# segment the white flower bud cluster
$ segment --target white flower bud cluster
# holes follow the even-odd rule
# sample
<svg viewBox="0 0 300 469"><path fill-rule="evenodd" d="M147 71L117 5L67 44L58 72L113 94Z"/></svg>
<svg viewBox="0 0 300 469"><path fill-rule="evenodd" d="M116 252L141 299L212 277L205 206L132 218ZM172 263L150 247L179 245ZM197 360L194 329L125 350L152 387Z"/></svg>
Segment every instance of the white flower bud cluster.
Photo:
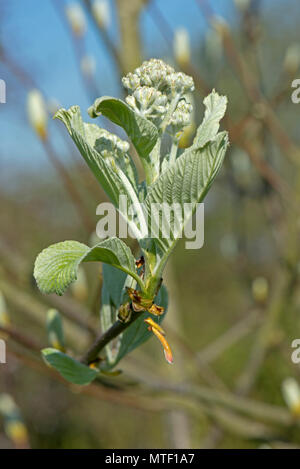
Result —
<svg viewBox="0 0 300 469"><path fill-rule="evenodd" d="M168 85L172 91L172 94L178 93L183 95L189 92L195 91L194 90L194 83L192 77L189 76L181 72L174 72L167 77L167 81Z"/></svg>
<svg viewBox="0 0 300 469"><path fill-rule="evenodd" d="M175 72L173 68L159 59L151 59L148 61L146 61L132 73L130 73L122 79L124 87L133 92L137 87L142 86L149 86L155 88L160 91L165 91L168 85L166 79L170 74Z"/></svg>
<svg viewBox="0 0 300 469"><path fill-rule="evenodd" d="M102 128L100 136L96 141L96 150L98 149L104 157L110 157L113 152L114 155L121 156L129 150L129 143L121 139L116 135L109 132Z"/></svg>
<svg viewBox="0 0 300 469"><path fill-rule="evenodd" d="M132 73L128 73L122 80L124 87L129 91L130 95L126 98L127 104L135 110L139 114L154 122L158 127L167 114L172 101L176 96L180 99L190 92L194 90L194 83L192 78L181 72L176 72L170 65L166 64L160 59L151 59L144 63ZM190 119L191 107L183 99L178 106L179 107L170 118L170 124L175 124L179 131L179 124L182 127L189 124Z"/></svg>
<svg viewBox="0 0 300 469"><path fill-rule="evenodd" d="M140 86L136 88L133 94L126 97L126 102L138 113L149 119L153 118L154 119L159 115L165 114L168 101L167 96L162 93L156 89L152 87Z"/></svg>
<svg viewBox="0 0 300 469"><path fill-rule="evenodd" d="M178 104L176 109L173 114L170 120L170 124L172 128L172 133L176 134L176 133L180 132L183 128L189 125L191 121L191 116L193 109L192 105L189 103L184 99L182 99Z"/></svg>

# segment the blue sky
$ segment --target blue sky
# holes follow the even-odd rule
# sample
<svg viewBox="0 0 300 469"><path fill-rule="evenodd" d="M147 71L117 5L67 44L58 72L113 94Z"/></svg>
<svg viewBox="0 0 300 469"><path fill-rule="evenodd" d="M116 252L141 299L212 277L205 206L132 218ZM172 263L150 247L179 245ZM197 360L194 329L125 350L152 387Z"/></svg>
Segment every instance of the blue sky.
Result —
<svg viewBox="0 0 300 469"><path fill-rule="evenodd" d="M0 6L3 10L0 42L4 43L11 56L34 77L40 88L50 97L56 98L65 108L73 104L78 104L85 110L91 104L83 87L71 40L65 24L55 8L52 0L2 0ZM0 104L0 124L1 128L0 151L0 168L27 168L38 167L47 163L43 150L27 124L25 108L26 93L0 63L0 78L5 78L7 85L7 105ZM205 34L207 27L195 0L155 0L173 30L182 26L188 29L192 40L199 42ZM86 48L95 58L97 63L96 78L102 93L106 95L114 95L119 93L119 80L110 56L95 31L90 23L85 39ZM169 55L171 51L149 13L145 10L141 19L141 27L145 57ZM230 0L219 0L212 2L216 14L224 17L229 21L236 21L234 3ZM56 147L62 157L66 158L67 150L57 130L55 121L50 128ZM112 11L112 21L108 32L116 44L118 43L118 33L113 0L109 0ZM66 4L75 2L65 1Z"/></svg>

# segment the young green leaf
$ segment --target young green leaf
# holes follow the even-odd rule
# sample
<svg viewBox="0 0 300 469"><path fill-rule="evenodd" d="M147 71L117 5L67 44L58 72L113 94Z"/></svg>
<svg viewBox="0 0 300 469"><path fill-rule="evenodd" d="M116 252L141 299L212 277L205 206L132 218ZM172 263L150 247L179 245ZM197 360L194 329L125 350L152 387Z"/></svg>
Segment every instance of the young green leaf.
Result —
<svg viewBox="0 0 300 469"><path fill-rule="evenodd" d="M118 165L118 159L103 157L99 149L99 141L103 135L103 129L99 129L98 125L83 123L79 106L72 106L69 110L61 109L56 113L54 117L60 119L66 126L71 137L94 175L114 205L119 209L135 235L139 240L139 228L144 228L145 221L142 212L139 207L138 195L135 189L135 183L131 183L134 171L132 165L129 166L130 174L126 175L123 170L125 166L122 164ZM131 204L136 208L136 213L138 221L138 227L133 219L128 217L128 210ZM123 210L119 205L119 199L120 195L126 195L127 205Z"/></svg>
<svg viewBox="0 0 300 469"><path fill-rule="evenodd" d="M154 239L155 244L158 245L162 253L162 259L160 263L160 269L162 269L168 257L182 233L184 226L196 208L196 204L201 202L207 193L222 164L228 144L228 137L226 131L217 135L216 140L206 144L203 148L191 148L185 151L168 170L161 174L159 178L150 188L145 203L150 218L152 204L158 204L163 207L164 202L169 207L175 204L182 208L185 203L189 205L180 218L176 212L170 211L170 219L168 222L170 228L170 236L164 237L160 229L158 238ZM176 231L172 230L173 225L176 227Z"/></svg>
<svg viewBox="0 0 300 469"><path fill-rule="evenodd" d="M103 283L102 294L103 296L108 292L109 300L110 304L112 304L117 308L119 307L122 301L124 286L126 281L127 275L122 270L117 270L108 264L103 264L102 271ZM102 304L104 299L102 296Z"/></svg>
<svg viewBox="0 0 300 469"><path fill-rule="evenodd" d="M122 100L110 97L97 98L93 106L90 107L88 111L91 117L96 117L102 114L116 124L120 126L124 129L134 145L143 165L148 185L157 177L159 170L159 153L155 149L157 143L159 148L159 134L156 126L151 122L138 114L125 103Z"/></svg>
<svg viewBox="0 0 300 469"><path fill-rule="evenodd" d="M78 361L54 348L47 348L42 350L42 355L45 361L52 367L58 371L63 378L70 382L74 384L81 385L87 385L93 381L99 374L99 371L91 368L83 364Z"/></svg>
<svg viewBox="0 0 300 469"><path fill-rule="evenodd" d="M62 295L70 284L77 279L77 268L83 258L88 253L89 247L76 241L65 241L50 246L41 252L36 259L34 269L34 276L40 290L44 293L57 293L58 295Z"/></svg>
<svg viewBox="0 0 300 469"><path fill-rule="evenodd" d="M47 323L48 341L50 346L61 351L64 351L65 346L63 326L61 316L58 311L54 309L47 310Z"/></svg>
<svg viewBox="0 0 300 469"><path fill-rule="evenodd" d="M91 117L96 117L102 114L116 124L124 129L134 145L141 158L146 158L154 147L158 137L157 127L148 120L134 112L126 103L119 99L111 97L101 97L96 100L93 106L90 107L88 111Z"/></svg>
<svg viewBox="0 0 300 469"><path fill-rule="evenodd" d="M135 268L135 260L129 248L124 242L117 238L111 238L101 242L92 248L75 241L66 241L52 245L42 251L38 256L35 263L34 272L34 276L41 291L45 293L56 293L61 296L67 288L77 277L77 271L78 267L81 262L96 261L100 261L111 265L125 272L135 278L143 287L143 283L138 275Z"/></svg>
<svg viewBox="0 0 300 469"><path fill-rule="evenodd" d="M195 148L201 148L210 141L214 140L219 130L220 121L224 116L226 111L227 103L227 96L220 96L214 89L204 100L203 102L206 108L204 118L202 123L199 127L196 134L192 147Z"/></svg>
<svg viewBox="0 0 300 469"><path fill-rule="evenodd" d="M109 160L105 160L95 148L96 142L100 135L100 129L98 126L91 124L85 124L82 120L79 106L72 106L69 110L61 109L55 114L54 118L60 119L66 126L72 139L73 139L81 154L102 187L115 206L117 206L119 202L119 195L123 193L122 188L122 183L116 172L112 171L111 165L109 164Z"/></svg>

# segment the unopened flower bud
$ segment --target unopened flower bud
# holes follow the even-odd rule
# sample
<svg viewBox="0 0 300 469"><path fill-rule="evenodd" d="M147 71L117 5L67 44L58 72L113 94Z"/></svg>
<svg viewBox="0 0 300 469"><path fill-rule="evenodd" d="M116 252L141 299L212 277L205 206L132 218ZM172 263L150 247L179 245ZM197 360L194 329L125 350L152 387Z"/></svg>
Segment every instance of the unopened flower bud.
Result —
<svg viewBox="0 0 300 469"><path fill-rule="evenodd" d="M137 109L137 104L134 96L130 95L125 98L128 105L134 109Z"/></svg>
<svg viewBox="0 0 300 469"><path fill-rule="evenodd" d="M4 426L5 427L5 431L9 439L14 443L16 447L20 448L27 447L28 445L28 433L26 428L24 424L21 420L7 420Z"/></svg>
<svg viewBox="0 0 300 469"><path fill-rule="evenodd" d="M127 104L135 110L139 114L149 119L150 120L155 121L162 118L167 111L168 107L168 100L167 96L156 89L152 87L144 86L140 86L134 91L133 95L127 96L126 99Z"/></svg>
<svg viewBox="0 0 300 469"><path fill-rule="evenodd" d="M85 34L86 28L86 20L84 12L80 4L78 3L72 3L66 7L66 15L72 29L73 33L77 36L82 36Z"/></svg>
<svg viewBox="0 0 300 469"><path fill-rule="evenodd" d="M252 284L252 292L254 300L259 303L263 303L267 300L268 296L269 287L268 286L268 282L266 278L264 277L259 277L255 278Z"/></svg>
<svg viewBox="0 0 300 469"><path fill-rule="evenodd" d="M5 327L9 326L10 324L10 319L8 313L7 306L3 295L1 291L0 292L0 326Z"/></svg>
<svg viewBox="0 0 300 469"><path fill-rule="evenodd" d="M167 85L166 78L170 73L174 73L174 69L169 65L159 59L150 59L149 61L145 61L142 65L135 70L135 74L139 77L141 85L153 87L161 91L163 91Z"/></svg>
<svg viewBox="0 0 300 469"><path fill-rule="evenodd" d="M178 126L178 125L183 127L188 125L190 123L190 119L192 111L192 105L184 100L181 100L178 105L171 118L171 124Z"/></svg>
<svg viewBox="0 0 300 469"><path fill-rule="evenodd" d="M120 157L129 150L130 146L128 142L121 139L115 134L111 133L104 129L101 129L100 135L96 143L96 150L100 152L104 157L118 156Z"/></svg>
<svg viewBox="0 0 300 469"><path fill-rule="evenodd" d="M94 57L89 55L85 55L81 60L80 66L83 73L86 77L91 78L95 74L96 66L96 62Z"/></svg>
<svg viewBox="0 0 300 469"><path fill-rule="evenodd" d="M140 106L142 110L143 109L149 108L154 102L156 98L156 93L158 93L155 89L155 88L150 87L142 86L136 89L133 95Z"/></svg>
<svg viewBox="0 0 300 469"><path fill-rule="evenodd" d="M16 404L12 397L9 394L3 393L0 396L0 413L3 417L4 421L4 426L5 432L9 439L18 447L28 447L28 433L26 428L23 422L20 414L19 409Z"/></svg>
<svg viewBox="0 0 300 469"><path fill-rule="evenodd" d="M167 76L167 82L173 94L178 93L183 95L190 92L194 91L194 83L193 78L189 76L182 72L177 72L179 73L173 73Z"/></svg>
<svg viewBox="0 0 300 469"><path fill-rule="evenodd" d="M140 79L138 75L134 73L129 73L124 77L122 79L122 83L124 87L125 88L129 90L134 91L139 85L140 87Z"/></svg>
<svg viewBox="0 0 300 469"><path fill-rule="evenodd" d="M131 307L129 302L126 303L120 306L118 313L118 318L120 321L125 323L129 321L131 317L132 311Z"/></svg>
<svg viewBox="0 0 300 469"><path fill-rule="evenodd" d="M194 84L193 79L184 73L180 72L176 73L174 69L169 65L158 59L152 59L146 61L132 73L128 73L122 80L124 87L128 89L132 94L126 97L126 102L137 113L151 121L159 128L170 108L172 101L176 103L188 93L194 90ZM169 123L179 128L173 130L176 132L182 129L190 123L190 115L191 109L187 108L186 104L179 104L178 108L170 119Z"/></svg>
<svg viewBox="0 0 300 469"><path fill-rule="evenodd" d="M297 382L294 378L287 378L283 381L282 385L282 389L283 397L286 403L292 414L296 417L300 417L300 388Z"/></svg>
<svg viewBox="0 0 300 469"><path fill-rule="evenodd" d="M5 417L12 416L13 414L16 415L18 414L18 408L15 403L13 399L9 394L3 393L4 394L0 394L0 414L1 414Z"/></svg>
<svg viewBox="0 0 300 469"><path fill-rule="evenodd" d="M174 54L175 58L178 63L179 64L183 66L189 63L190 61L190 40L188 32L185 28L180 28L175 31L173 49L174 47Z"/></svg>
<svg viewBox="0 0 300 469"><path fill-rule="evenodd" d="M37 134L42 140L46 140L47 136L47 119L48 121L46 105L44 99L42 95L38 90L34 89L28 93L27 100L27 112L29 121L32 127Z"/></svg>
<svg viewBox="0 0 300 469"><path fill-rule="evenodd" d="M108 3L107 0L94 0L93 4L92 5L92 12L95 19L97 23L100 28L107 29L110 23L110 8Z"/></svg>
<svg viewBox="0 0 300 469"><path fill-rule="evenodd" d="M292 44L287 48L284 60L284 68L288 73L292 74L296 72L299 68L300 64L300 45L299 43L296 43Z"/></svg>
<svg viewBox="0 0 300 469"><path fill-rule="evenodd" d="M163 107L167 105L167 97L164 95L159 91L154 88L150 87L140 87L134 92L134 96L136 99L140 104L141 108L145 109L153 107Z"/></svg>

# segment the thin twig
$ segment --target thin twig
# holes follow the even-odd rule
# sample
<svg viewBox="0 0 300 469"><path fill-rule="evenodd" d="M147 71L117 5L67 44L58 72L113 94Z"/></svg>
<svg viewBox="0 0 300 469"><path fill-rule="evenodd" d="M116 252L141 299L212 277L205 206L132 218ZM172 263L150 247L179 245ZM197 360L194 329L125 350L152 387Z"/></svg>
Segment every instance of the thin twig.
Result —
<svg viewBox="0 0 300 469"><path fill-rule="evenodd" d="M81 359L82 363L89 364L95 360L106 345L122 333L134 322L141 316L142 312L134 312L130 321L126 322L122 322L118 320L105 332L98 337Z"/></svg>
<svg viewBox="0 0 300 469"><path fill-rule="evenodd" d="M109 403L120 405L142 411L151 412L160 412L165 409L168 404L156 401L156 402L149 398L132 393L128 393L110 388L106 388L100 384L92 383L88 386L82 387L84 386L79 387L66 382L56 371L42 364L40 360L33 359L26 355L21 354L15 351L8 351L8 357L10 355L21 362L27 367L39 373L49 376L53 379L60 382L72 392L72 391L76 390L76 394L81 394L89 396L101 401L105 401Z"/></svg>
<svg viewBox="0 0 300 469"><path fill-rule="evenodd" d="M197 361L198 359L205 363L209 363L215 360L223 354L226 350L244 337L252 331L258 324L260 318L257 311L251 311L247 316L237 323L205 348L200 351L197 355Z"/></svg>
<svg viewBox="0 0 300 469"><path fill-rule="evenodd" d="M88 97L93 102L97 97L101 96L100 90L93 76L87 77L82 71L81 63L83 59L87 54L85 49L85 45L84 38L80 38L76 37L70 29L64 13L64 3L60 0L52 0L55 8L62 21L63 25L69 30L75 55L79 73Z"/></svg>
<svg viewBox="0 0 300 469"><path fill-rule="evenodd" d="M24 347L32 351L36 352L40 352L43 347L43 345L39 344L36 340L21 332L14 327L10 326L8 327L0 326L0 333L7 335L13 340Z"/></svg>
<svg viewBox="0 0 300 469"><path fill-rule="evenodd" d="M122 74L124 70L123 69L122 60L120 56L120 54L117 48L112 41L105 28L100 28L92 12L92 1L90 0L83 0L85 6L93 23L94 23L96 30L99 34L99 36L101 40L102 43L103 41L108 51L112 56L118 68L120 76Z"/></svg>

